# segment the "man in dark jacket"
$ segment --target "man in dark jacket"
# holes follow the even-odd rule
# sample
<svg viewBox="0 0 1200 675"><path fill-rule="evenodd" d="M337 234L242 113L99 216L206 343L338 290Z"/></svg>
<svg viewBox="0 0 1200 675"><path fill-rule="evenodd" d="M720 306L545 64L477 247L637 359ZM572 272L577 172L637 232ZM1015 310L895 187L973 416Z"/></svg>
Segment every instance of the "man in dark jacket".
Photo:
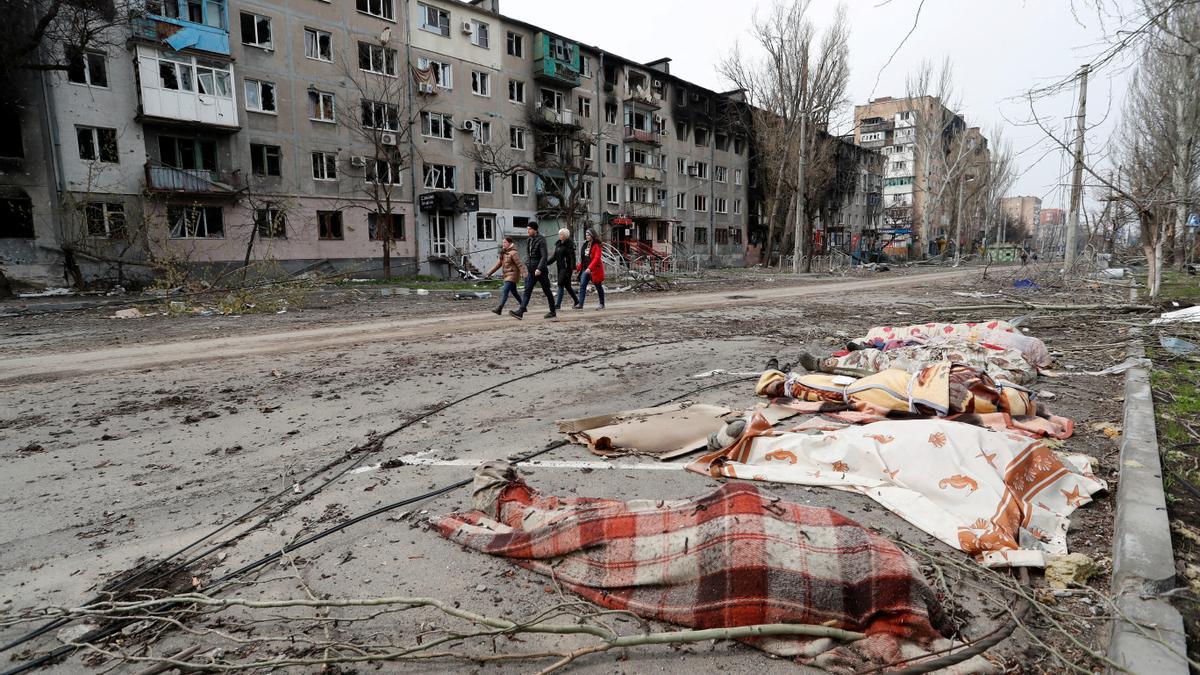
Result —
<svg viewBox="0 0 1200 675"><path fill-rule="evenodd" d="M547 247L544 237L539 234L537 222L530 222L527 227L528 234L526 264L527 272L521 306L516 310L509 311L509 315L521 320L526 311L532 295L535 284L540 285L548 301L549 311L544 318L550 319L556 317L555 303L548 277L548 260Z"/></svg>
<svg viewBox="0 0 1200 675"><path fill-rule="evenodd" d="M555 310L561 309L564 292L569 295L574 304L578 304L578 297L571 285L571 279L574 273L576 265L576 254L570 231L566 227L559 230L554 252L548 261L556 264L557 284L557 292L555 300Z"/></svg>

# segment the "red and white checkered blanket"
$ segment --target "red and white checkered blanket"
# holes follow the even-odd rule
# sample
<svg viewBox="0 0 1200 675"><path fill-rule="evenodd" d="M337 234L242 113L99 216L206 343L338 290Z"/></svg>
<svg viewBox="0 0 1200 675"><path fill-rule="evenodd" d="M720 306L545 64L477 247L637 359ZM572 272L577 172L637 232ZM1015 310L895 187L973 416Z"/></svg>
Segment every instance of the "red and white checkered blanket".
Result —
<svg viewBox="0 0 1200 675"><path fill-rule="evenodd" d="M588 600L606 608L628 610L640 616L699 629L775 623L820 624L867 633L869 638L839 649L827 639L785 637L753 640L754 645L775 654L825 661L837 651L837 661L889 661L899 657L901 646L928 645L942 636L934 626L944 623L938 602L913 561L895 545L831 509L808 507L784 501L751 484L730 484L695 500L629 502L541 495L510 471L489 486L483 469L476 479L476 511L443 517L434 524L442 535L471 549L509 559L555 579Z"/></svg>

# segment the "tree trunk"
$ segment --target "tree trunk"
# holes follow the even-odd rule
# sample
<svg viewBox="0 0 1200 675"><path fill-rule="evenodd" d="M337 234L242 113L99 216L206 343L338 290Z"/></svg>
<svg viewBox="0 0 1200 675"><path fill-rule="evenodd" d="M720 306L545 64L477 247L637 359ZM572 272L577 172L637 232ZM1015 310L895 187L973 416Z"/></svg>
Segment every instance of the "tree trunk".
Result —
<svg viewBox="0 0 1200 675"><path fill-rule="evenodd" d="M386 235L383 239L382 247L383 257L383 268L385 280L392 280L391 259L391 228L389 223L383 226Z"/></svg>

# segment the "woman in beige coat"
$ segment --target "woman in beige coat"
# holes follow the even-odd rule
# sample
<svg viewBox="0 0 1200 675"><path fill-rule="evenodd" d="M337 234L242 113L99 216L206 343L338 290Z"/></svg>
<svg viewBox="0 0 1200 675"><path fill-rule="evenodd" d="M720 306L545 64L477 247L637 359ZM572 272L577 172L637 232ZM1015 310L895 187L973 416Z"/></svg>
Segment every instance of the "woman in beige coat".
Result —
<svg viewBox="0 0 1200 675"><path fill-rule="evenodd" d="M518 281L525 277L525 269L512 237L504 237L499 260L485 275L490 278L493 273L503 268L503 278L504 282L501 291L501 297L499 306L491 311L495 314L501 315L504 307L510 295L519 301L520 299L517 289Z"/></svg>

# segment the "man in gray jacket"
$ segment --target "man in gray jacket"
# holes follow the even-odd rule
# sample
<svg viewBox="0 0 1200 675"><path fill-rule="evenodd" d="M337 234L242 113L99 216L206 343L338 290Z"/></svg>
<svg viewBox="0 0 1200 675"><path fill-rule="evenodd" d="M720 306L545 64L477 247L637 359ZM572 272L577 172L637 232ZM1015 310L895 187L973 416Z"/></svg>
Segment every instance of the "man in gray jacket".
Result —
<svg viewBox="0 0 1200 675"><path fill-rule="evenodd" d="M548 256L545 238L539 234L537 222L530 222L527 227L528 234L526 264L527 273L525 281L522 301L520 307L516 310L511 310L509 314L518 319L522 319L530 302L535 284L540 285L548 301L549 311L543 318L551 319L556 317L555 301L548 277Z"/></svg>

